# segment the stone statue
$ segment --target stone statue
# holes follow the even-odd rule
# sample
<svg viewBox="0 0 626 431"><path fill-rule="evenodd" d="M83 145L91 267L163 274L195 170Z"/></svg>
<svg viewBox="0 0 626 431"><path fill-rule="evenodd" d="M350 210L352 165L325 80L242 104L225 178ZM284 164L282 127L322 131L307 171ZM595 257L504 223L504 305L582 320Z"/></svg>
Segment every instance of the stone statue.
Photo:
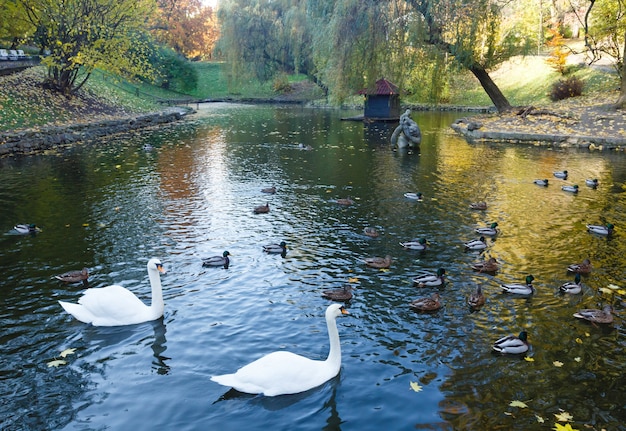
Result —
<svg viewBox="0 0 626 431"><path fill-rule="evenodd" d="M392 134L391 139L392 148L396 148L400 149L405 148L413 149L419 147L421 140L421 132L417 123L410 118L411 109L407 109L400 117L399 124Z"/></svg>

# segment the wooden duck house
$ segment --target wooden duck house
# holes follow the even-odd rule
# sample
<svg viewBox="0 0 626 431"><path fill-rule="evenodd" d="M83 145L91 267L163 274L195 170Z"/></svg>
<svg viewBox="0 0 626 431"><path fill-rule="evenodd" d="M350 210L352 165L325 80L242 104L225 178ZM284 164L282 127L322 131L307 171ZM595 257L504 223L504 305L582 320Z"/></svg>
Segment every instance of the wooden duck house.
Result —
<svg viewBox="0 0 626 431"><path fill-rule="evenodd" d="M376 81L374 88L363 89L358 93L365 96L364 113L364 119L371 121L397 121L400 116L400 106L399 89L396 85L385 79L383 78Z"/></svg>

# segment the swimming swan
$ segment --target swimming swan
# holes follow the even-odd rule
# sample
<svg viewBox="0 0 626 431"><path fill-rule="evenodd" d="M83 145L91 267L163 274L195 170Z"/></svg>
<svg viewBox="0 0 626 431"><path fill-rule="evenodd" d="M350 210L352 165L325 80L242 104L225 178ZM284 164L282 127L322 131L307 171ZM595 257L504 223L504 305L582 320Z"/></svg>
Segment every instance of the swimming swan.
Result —
<svg viewBox="0 0 626 431"><path fill-rule="evenodd" d="M153 258L146 264L152 290L152 302L150 306L145 305L137 296L124 287L117 285L112 285L101 288L91 288L86 290L76 304L59 301L60 305L69 313L81 322L90 323L95 326L115 326L130 325L155 320L162 316L164 311L164 304L159 272L166 273L159 259Z"/></svg>
<svg viewBox="0 0 626 431"><path fill-rule="evenodd" d="M331 304L327 309L325 315L330 343L330 351L327 359L323 361L310 359L287 351L276 351L262 357L231 374L212 376L211 380L225 386L229 386L240 392L270 396L300 393L321 385L338 374L341 366L341 352L340 341L335 319L343 314L349 314L341 304Z"/></svg>

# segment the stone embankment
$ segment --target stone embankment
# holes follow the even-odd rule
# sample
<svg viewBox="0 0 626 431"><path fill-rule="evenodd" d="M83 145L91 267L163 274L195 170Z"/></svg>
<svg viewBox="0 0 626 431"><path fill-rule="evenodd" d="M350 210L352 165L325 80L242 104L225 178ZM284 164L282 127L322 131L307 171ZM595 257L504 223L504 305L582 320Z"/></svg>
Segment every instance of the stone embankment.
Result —
<svg viewBox="0 0 626 431"><path fill-rule="evenodd" d="M0 133L0 157L17 154L31 154L56 147L73 143L160 125L181 120L193 110L185 107L170 107L160 112L143 114L121 119L114 119L82 124L74 124L63 126L49 126L34 130L27 130L15 132Z"/></svg>

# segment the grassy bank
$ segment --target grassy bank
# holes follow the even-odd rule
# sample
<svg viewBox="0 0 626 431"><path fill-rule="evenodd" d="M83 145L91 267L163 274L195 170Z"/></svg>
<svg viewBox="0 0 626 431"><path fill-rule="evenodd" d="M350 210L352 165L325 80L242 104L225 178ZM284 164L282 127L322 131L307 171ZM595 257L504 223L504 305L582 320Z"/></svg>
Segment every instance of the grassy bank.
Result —
<svg viewBox="0 0 626 431"><path fill-rule="evenodd" d="M143 83L133 83L99 72L92 75L79 96L71 99L43 90L40 85L46 70L42 67L35 67L13 75L0 76L0 127L0 131L17 130L46 125L55 125L80 121L88 121L162 109L166 103L184 103L194 99L247 98L266 98L279 96L273 89L273 82L261 84L253 81L237 84L228 82L221 63L193 63L198 73L198 86L192 93L184 94ZM512 59L491 72L491 76L513 105L546 105L550 103L548 96L551 85L561 77L546 64L545 57L532 56ZM450 105L473 106L490 106L491 102L475 78L468 73L462 73L455 77L450 90ZM573 73L584 81L586 94L595 94L614 90L618 84L614 74L608 69L583 67ZM281 96L309 100L321 97L321 92L311 83L307 83L302 76L281 78L292 86L293 92ZM421 103L407 97L402 100L407 103ZM354 98L354 103L362 104L361 96Z"/></svg>

